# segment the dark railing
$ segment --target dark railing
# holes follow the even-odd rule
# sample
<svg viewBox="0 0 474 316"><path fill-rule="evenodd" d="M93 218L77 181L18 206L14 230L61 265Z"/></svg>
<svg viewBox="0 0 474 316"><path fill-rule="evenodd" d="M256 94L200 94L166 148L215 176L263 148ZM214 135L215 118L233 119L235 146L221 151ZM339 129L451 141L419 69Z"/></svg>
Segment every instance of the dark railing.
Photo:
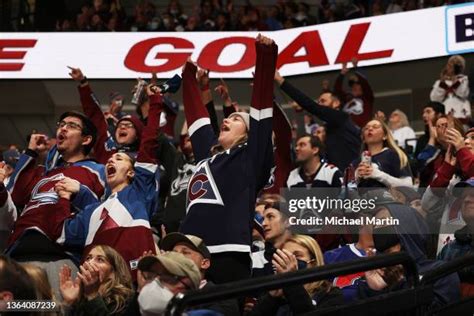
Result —
<svg viewBox="0 0 474 316"><path fill-rule="evenodd" d="M424 285L427 284L432 284L441 278L457 272L466 267L474 266L474 253L469 255L463 256L450 261L424 274L420 283Z"/></svg>
<svg viewBox="0 0 474 316"><path fill-rule="evenodd" d="M181 315L185 308L205 304L216 301L239 297L258 291L266 291L299 284L304 284L319 280L330 279L337 276L402 264L405 269L407 281L409 287L414 287L418 286L419 279L416 265L410 256L402 252L397 254L379 255L368 258L361 258L353 261L334 264L313 268L306 269L279 275L273 275L218 285L208 289L177 294L168 305L166 315Z"/></svg>

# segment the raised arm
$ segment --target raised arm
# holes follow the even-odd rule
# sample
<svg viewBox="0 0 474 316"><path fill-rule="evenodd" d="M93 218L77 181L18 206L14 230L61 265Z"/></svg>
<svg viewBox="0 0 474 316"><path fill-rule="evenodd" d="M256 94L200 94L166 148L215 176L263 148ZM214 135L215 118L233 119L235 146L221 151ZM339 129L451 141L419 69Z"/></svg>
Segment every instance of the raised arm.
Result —
<svg viewBox="0 0 474 316"><path fill-rule="evenodd" d="M273 106L273 132L275 136L274 141L275 139L275 168L272 181L265 187L265 193L272 193L279 194L281 188L285 187L288 176L292 169L291 148L292 135L291 124L282 108L274 101Z"/></svg>
<svg viewBox="0 0 474 316"><path fill-rule="evenodd" d="M336 126L343 124L348 117L348 115L342 111L319 105L306 95L298 89L292 85L277 72L275 74L275 81L279 84L281 89L291 98L298 103L298 105L310 113L316 116L320 119L324 121L329 125Z"/></svg>
<svg viewBox="0 0 474 316"><path fill-rule="evenodd" d="M209 116L201 98L201 94L196 79L196 75L197 67L192 62L188 61L185 65L182 76L183 80L183 95L184 111L188 125L188 129L191 140L196 161L200 161L210 156L210 152L211 148L217 141L216 135L214 134Z"/></svg>
<svg viewBox="0 0 474 316"><path fill-rule="evenodd" d="M40 152L45 150L45 144L44 142L45 136L40 134L31 134L30 141L27 150L21 155L13 173L11 176L7 189L10 193L13 201L17 207L21 207L27 204L29 200L34 187L37 183L43 174L44 168L40 167L36 167L36 160Z"/></svg>
<svg viewBox="0 0 474 316"><path fill-rule="evenodd" d="M69 74L75 81L79 83L78 89L81 103L84 114L91 119L97 129L97 138L94 147L94 154L97 161L103 164L105 164L112 154L110 150L114 148L107 148L106 144L111 137L108 132L108 125L105 116L101 109L99 102L92 91L87 79L79 68L69 67L71 71Z"/></svg>
<svg viewBox="0 0 474 316"><path fill-rule="evenodd" d="M248 144L250 158L254 163L257 191L261 189L266 183L269 177L271 168L273 164L272 128L273 106L273 75L275 71L278 48L276 44L271 39L258 35L256 42L256 64L250 111L250 126Z"/></svg>

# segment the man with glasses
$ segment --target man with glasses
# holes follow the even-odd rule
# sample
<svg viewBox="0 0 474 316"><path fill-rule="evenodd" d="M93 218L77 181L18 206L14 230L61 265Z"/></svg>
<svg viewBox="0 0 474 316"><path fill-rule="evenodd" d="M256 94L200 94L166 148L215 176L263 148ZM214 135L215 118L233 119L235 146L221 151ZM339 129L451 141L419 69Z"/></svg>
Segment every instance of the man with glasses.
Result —
<svg viewBox="0 0 474 316"><path fill-rule="evenodd" d="M53 206L60 201L59 197L54 188L58 182L68 177L80 183L80 190L85 191L99 198L104 194L105 173L104 166L88 158L90 152L96 140L96 129L92 122L83 114L76 112L67 112L62 114L57 124L56 137L58 142L49 152L50 160L53 164L45 167L37 165L37 157L46 150L45 142L46 136L39 134L33 134L30 139L28 149L21 155L7 187L15 204L19 210L23 209L19 215L7 244L7 252L12 258L22 262L33 262L47 271L50 283L57 291L58 283L58 276L57 272L63 264L74 266L70 256L65 252L72 250L63 248L54 242L61 234L63 218L56 213ZM71 200L73 205L79 201Z"/></svg>

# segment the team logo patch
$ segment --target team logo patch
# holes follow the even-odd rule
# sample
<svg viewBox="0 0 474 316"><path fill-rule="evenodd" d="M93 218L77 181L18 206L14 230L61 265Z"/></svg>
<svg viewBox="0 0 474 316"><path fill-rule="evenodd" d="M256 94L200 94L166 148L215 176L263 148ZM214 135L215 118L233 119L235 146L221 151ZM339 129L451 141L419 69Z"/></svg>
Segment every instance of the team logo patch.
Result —
<svg viewBox="0 0 474 316"><path fill-rule="evenodd" d="M347 103L346 104L343 109L343 111L349 114L356 115L361 115L364 111L363 103L362 99L358 98L353 98L352 100Z"/></svg>
<svg viewBox="0 0 474 316"><path fill-rule="evenodd" d="M191 206L198 203L211 204L224 205L222 199L210 170L208 163L209 160L206 160L197 165L195 172L191 178L188 185L187 198L187 213Z"/></svg>

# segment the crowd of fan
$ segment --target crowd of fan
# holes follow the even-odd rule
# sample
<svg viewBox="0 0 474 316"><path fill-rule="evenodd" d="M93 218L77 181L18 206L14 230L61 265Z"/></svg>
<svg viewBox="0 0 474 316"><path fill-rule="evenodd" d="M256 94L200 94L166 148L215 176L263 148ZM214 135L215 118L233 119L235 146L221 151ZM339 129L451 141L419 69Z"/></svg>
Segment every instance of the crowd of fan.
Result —
<svg viewBox="0 0 474 316"><path fill-rule="evenodd" d="M448 261L474 251L471 237L474 232L474 134L465 61L462 56L450 56L423 110L425 133L417 139L403 111L396 110L386 118L383 112L377 111L369 81L358 71L356 59L351 70L345 63L333 86L325 81L316 102L276 72L277 47L271 39L259 35L256 40L256 64L250 113L240 110L224 81L211 88L208 72L188 60L181 74L159 85L155 75L140 96L141 80L135 88L138 117L121 112L124 97L118 93L110 94L110 109L104 113L86 77L79 68L70 68L70 76L77 84L83 112L66 112L58 119L56 135L46 135L37 130L29 137L28 146L21 154L14 145L3 153L3 166L0 170L0 247L6 251L0 258L0 309L8 300L41 299L58 302L62 309L50 314L93 315L161 315L173 295L233 281L349 261L381 253L407 252L413 259L422 275ZM303 313L325 306L337 306L405 288L407 284L403 268L395 266L255 294L251 297L222 301L188 310L188 316L207 312L211 315L288 315ZM280 193L282 188L341 198L375 200L375 208L352 212L335 207L323 210L329 216L396 218L400 225L365 225L333 231L327 226L317 233L294 234L285 208L288 202ZM469 268L440 279L435 285L431 308L437 308L472 294L473 270ZM294 127L274 97L274 82L295 104L296 115L305 115L305 135L295 135ZM179 110L172 96L182 89L185 121L180 135L174 135L174 126ZM222 102L225 119L219 125L213 99L213 91Z"/></svg>
<svg viewBox="0 0 474 316"><path fill-rule="evenodd" d="M463 0L454 1L434 0L374 0L370 1L350 0L335 0L307 1L279 0L273 5L259 5L257 1L249 2L244 5L235 3L231 0L205 0L197 1L188 9L184 9L179 0L170 0L166 9L151 0L139 1L135 6L133 12L127 12L124 5L118 0L96 0L84 2L79 12L72 12L64 5L54 4L54 8L40 7L53 5L46 2L25 1L20 7L18 16L13 26L16 31L101 31L219 31L270 31L345 20L369 16L373 16L414 10L464 2L470 2Z"/></svg>

